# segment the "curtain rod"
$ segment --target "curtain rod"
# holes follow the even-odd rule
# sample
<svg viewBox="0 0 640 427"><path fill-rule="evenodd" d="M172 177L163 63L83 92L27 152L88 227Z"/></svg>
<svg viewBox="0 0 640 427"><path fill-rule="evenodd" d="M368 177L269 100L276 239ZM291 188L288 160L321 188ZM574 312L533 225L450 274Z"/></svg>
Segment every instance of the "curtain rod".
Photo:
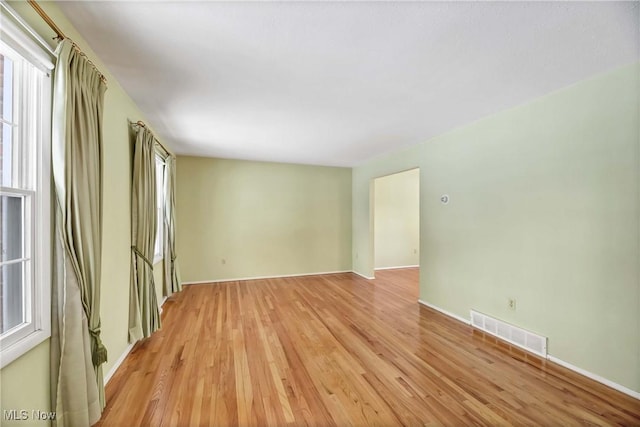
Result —
<svg viewBox="0 0 640 427"><path fill-rule="evenodd" d="M164 146L155 136L144 122L139 120L140 121L138 121L134 123L132 121L132 125L142 127L147 129L152 134L154 142L160 146L170 157L173 153Z"/></svg>
<svg viewBox="0 0 640 427"><path fill-rule="evenodd" d="M35 0L26 0L32 7L42 18L50 27L57 35L56 39L62 39L67 38L62 31L55 23L46 13Z"/></svg>
<svg viewBox="0 0 640 427"><path fill-rule="evenodd" d="M55 23L46 13L39 5L36 0L26 0L38 14L49 26L56 34L56 37L53 39L59 40L68 39L72 42L73 47L81 56L85 57L87 61L94 69L98 73L101 80L106 84L107 80L105 77L98 69L95 65L79 47L73 40L69 39Z"/></svg>

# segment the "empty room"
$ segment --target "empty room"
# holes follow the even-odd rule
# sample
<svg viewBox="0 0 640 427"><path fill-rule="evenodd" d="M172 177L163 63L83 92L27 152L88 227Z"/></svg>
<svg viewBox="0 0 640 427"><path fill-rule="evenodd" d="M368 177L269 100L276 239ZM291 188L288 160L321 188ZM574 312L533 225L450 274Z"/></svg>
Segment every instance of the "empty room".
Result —
<svg viewBox="0 0 640 427"><path fill-rule="evenodd" d="M640 425L640 1L585 2L225 1L0 1L0 426L293 426Z"/></svg>

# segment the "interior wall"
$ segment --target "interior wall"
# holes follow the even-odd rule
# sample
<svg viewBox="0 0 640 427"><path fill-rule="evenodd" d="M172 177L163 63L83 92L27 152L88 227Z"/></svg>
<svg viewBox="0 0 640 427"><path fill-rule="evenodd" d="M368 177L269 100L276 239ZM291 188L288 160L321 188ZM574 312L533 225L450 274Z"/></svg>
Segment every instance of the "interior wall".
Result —
<svg viewBox="0 0 640 427"><path fill-rule="evenodd" d="M340 271L351 271L351 168L326 167L180 156L177 161L177 244L182 280L189 282Z"/></svg>
<svg viewBox="0 0 640 427"><path fill-rule="evenodd" d="M420 299L468 320L472 308L549 337L549 354L640 393L640 276L639 219L640 63L636 63L573 85L522 106L493 115L413 147L372 160L353 169L353 248L354 270L368 277L373 274L370 198L370 184L373 178L420 166L421 240L421 268ZM508 309L507 299L516 298L516 310ZM449 205L440 203L442 193L450 196Z"/></svg>
<svg viewBox="0 0 640 427"><path fill-rule="evenodd" d="M378 178L374 182L374 238L375 268L407 267L419 265L419 219L420 215L419 192L419 181L420 173L419 169L411 170Z"/></svg>
<svg viewBox="0 0 640 427"><path fill-rule="evenodd" d="M72 38L105 76L108 80L104 103L103 140L103 230L101 303L102 339L108 351L108 362L102 367L105 376L128 347L128 313L130 270L130 224L131 148L128 121L146 120L144 116L82 37L53 2L39 2L40 5L68 37ZM49 369L49 340L0 370L0 411L7 409L50 410ZM52 40L55 35L52 31L26 2L10 2L11 6L46 40ZM23 421L11 421L3 420L1 425L25 425ZM161 270L162 262L155 266ZM37 425L47 425L43 422Z"/></svg>

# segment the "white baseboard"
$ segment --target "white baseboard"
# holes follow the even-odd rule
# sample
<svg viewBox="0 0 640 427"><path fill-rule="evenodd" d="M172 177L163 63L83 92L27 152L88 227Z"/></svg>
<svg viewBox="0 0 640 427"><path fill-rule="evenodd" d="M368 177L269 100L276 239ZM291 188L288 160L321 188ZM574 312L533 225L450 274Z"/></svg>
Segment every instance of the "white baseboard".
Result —
<svg viewBox="0 0 640 427"><path fill-rule="evenodd" d="M159 313L162 314L163 310L163 306L166 301L168 297L166 296L164 296L160 304L159 309Z"/></svg>
<svg viewBox="0 0 640 427"><path fill-rule="evenodd" d="M110 380L120 366L124 361L133 348L136 343L130 343L125 350L116 361L109 371L104 377L104 384L106 385ZM168 297L164 296L160 304L159 311L161 315L162 312L164 303L165 303Z"/></svg>
<svg viewBox="0 0 640 427"><path fill-rule="evenodd" d="M109 371L104 377L104 384L106 385L110 380L120 366L124 361L130 352L133 348L135 344L136 343L133 343L128 345L128 346L125 350L116 361Z"/></svg>
<svg viewBox="0 0 640 427"><path fill-rule="evenodd" d="M268 279L283 278L298 277L320 275L325 275L343 273L348 273L352 270L342 270L340 271L320 272L308 273L292 274L284 275L262 276L248 277L238 278L220 279L197 281L192 281L182 282L182 285L209 284L225 282L240 281L257 280Z"/></svg>
<svg viewBox="0 0 640 427"><path fill-rule="evenodd" d="M551 355L547 355L547 359L550 361L591 379L614 389L632 397L640 400L640 392L635 391L612 381L566 362ZM422 300L418 300L419 303L442 313L443 314L448 316L461 322L469 325L470 321L433 305Z"/></svg>
<svg viewBox="0 0 640 427"><path fill-rule="evenodd" d="M416 268L420 266L418 265L404 265L406 266L401 266L383 267L379 267L374 269L375 271L380 270L400 269L407 268Z"/></svg>
<svg viewBox="0 0 640 427"><path fill-rule="evenodd" d="M418 302L423 305L433 309L445 315L455 319L467 325L470 325L471 321L462 317L445 310L432 304L425 301L419 299Z"/></svg>
<svg viewBox="0 0 640 427"><path fill-rule="evenodd" d="M548 360L596 381L632 397L640 400L640 392L635 391L612 381L591 372L585 370L555 357L549 354L547 357Z"/></svg>
<svg viewBox="0 0 640 427"><path fill-rule="evenodd" d="M351 271L352 273L357 275L365 279L369 280L373 280L376 278L374 277L369 277L362 274L356 271Z"/></svg>

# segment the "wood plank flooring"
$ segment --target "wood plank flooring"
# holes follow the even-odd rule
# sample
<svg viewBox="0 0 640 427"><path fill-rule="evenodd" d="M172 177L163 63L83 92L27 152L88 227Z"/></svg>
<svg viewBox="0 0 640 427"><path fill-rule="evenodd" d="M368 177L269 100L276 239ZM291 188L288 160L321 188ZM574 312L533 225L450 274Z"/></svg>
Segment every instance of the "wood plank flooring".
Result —
<svg viewBox="0 0 640 427"><path fill-rule="evenodd" d="M537 425L640 425L640 402L561 367L505 345L465 325L418 304L418 269L377 271L377 279L371 282L351 273L188 286L165 303L162 330L136 346L107 386L107 405L99 426L334 426Z"/></svg>

